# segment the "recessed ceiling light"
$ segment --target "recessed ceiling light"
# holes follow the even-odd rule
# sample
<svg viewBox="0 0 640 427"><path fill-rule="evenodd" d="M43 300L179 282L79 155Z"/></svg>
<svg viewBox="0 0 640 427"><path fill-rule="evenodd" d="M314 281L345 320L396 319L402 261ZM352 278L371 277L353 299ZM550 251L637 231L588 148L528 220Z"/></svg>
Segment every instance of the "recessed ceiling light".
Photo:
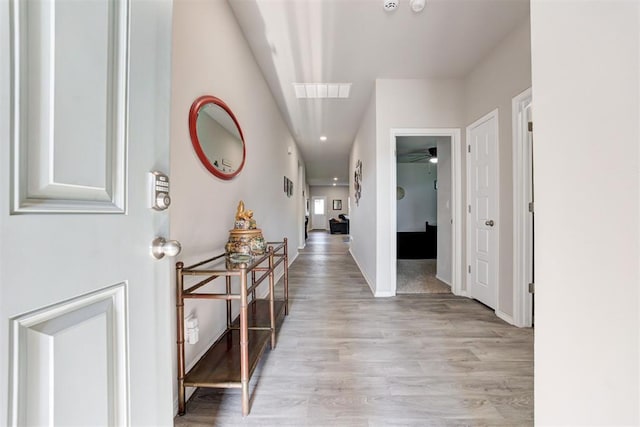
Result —
<svg viewBox="0 0 640 427"><path fill-rule="evenodd" d="M333 180L336 181L339 179L336 177L334 177Z"/></svg>
<svg viewBox="0 0 640 427"><path fill-rule="evenodd" d="M431 157L429 160L431 163L436 164L438 163L438 161L437 157Z"/></svg>
<svg viewBox="0 0 640 427"><path fill-rule="evenodd" d="M333 186L336 186L336 183L333 183Z"/></svg>
<svg viewBox="0 0 640 427"><path fill-rule="evenodd" d="M293 83L295 94L298 99L311 99L322 98L320 99L329 98L349 98L350 94L351 83Z"/></svg>
<svg viewBox="0 0 640 427"><path fill-rule="evenodd" d="M322 141L326 141L327 139L327 137L323 135L324 136L320 136L320 140Z"/></svg>

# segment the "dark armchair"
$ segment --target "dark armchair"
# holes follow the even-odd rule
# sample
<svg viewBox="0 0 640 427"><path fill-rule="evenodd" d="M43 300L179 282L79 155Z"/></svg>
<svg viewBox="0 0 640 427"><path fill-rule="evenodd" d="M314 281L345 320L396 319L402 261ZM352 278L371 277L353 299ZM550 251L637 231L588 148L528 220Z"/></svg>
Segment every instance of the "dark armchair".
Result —
<svg viewBox="0 0 640 427"><path fill-rule="evenodd" d="M349 217L343 214L340 214L338 219L332 218L329 220L330 230L330 234L349 234Z"/></svg>

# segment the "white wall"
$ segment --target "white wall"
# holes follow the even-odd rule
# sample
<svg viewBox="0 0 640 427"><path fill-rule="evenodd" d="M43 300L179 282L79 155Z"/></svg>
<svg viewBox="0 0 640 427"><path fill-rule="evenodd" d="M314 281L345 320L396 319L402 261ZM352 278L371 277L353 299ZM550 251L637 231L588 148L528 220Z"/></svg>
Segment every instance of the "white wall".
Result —
<svg viewBox="0 0 640 427"><path fill-rule="evenodd" d="M464 85L465 93L465 125L469 125L484 115L497 108L499 116L499 142L498 146L499 158L499 258L499 292L497 310L508 318L513 316L514 299L513 284L513 192L512 169L512 120L511 116L512 98L531 86L530 34L529 21L527 20L519 25L493 49L491 53L483 59L465 79Z"/></svg>
<svg viewBox="0 0 640 427"><path fill-rule="evenodd" d="M463 90L462 81L457 79L393 80L376 80L376 186L375 190L379 196L375 206L377 229L370 229L365 232L371 236L375 235L378 242L375 258L377 265L375 295L392 295L390 260L395 258L392 253L392 245L395 245L395 233L391 232L394 225L396 190L392 173L391 130L395 128L460 128L463 122Z"/></svg>
<svg viewBox="0 0 640 427"><path fill-rule="evenodd" d="M452 240L453 236L452 223L453 218L452 205L453 201L451 172L452 168L451 147L451 142L438 142L437 148L438 162L438 179L437 202L437 223L438 227L437 236L437 258L436 277L439 279L452 286Z"/></svg>
<svg viewBox="0 0 640 427"><path fill-rule="evenodd" d="M310 197L326 197L326 213L327 221L326 228L328 231L329 227L328 222L330 218L334 218L338 219L339 214L349 215L348 208L349 186L310 186ZM342 209L338 210L333 210L333 200L342 200Z"/></svg>
<svg viewBox="0 0 640 427"><path fill-rule="evenodd" d="M534 138L534 163L536 214L535 259L536 292L535 297L535 418L538 425L640 425L639 285L640 281L640 81L640 6L638 2L602 0L598 1L533 1L531 11Z"/></svg>
<svg viewBox="0 0 640 427"><path fill-rule="evenodd" d="M374 91L351 149L349 164L349 175L352 181L349 186L349 192L351 200L350 223L350 235L351 239L350 252L374 294L376 290L375 286L376 280L376 253L379 242L376 236L377 214L375 216L377 196L376 183L377 179L376 160L376 95ZM357 160L362 161L362 182L361 197L358 204L355 198L353 180Z"/></svg>
<svg viewBox="0 0 640 427"><path fill-rule="evenodd" d="M437 165L429 163L397 163L397 186L401 186L405 191L405 195L403 199L397 201L397 214L396 218L397 226L397 231L402 232L419 231L424 232L426 220L431 225L437 225L437 195L434 184L438 177Z"/></svg>
<svg viewBox="0 0 640 427"><path fill-rule="evenodd" d="M267 240L280 240L286 235L290 240L289 247L291 260L296 256L300 232L304 218L299 213L303 203L302 190L307 185L296 185L294 197L288 198L283 191L283 175L294 179L299 176L298 163L304 164L247 44L226 1L179 0L174 2L172 87L171 156L172 204L170 210L171 238L181 241L184 252L177 258L188 264L223 251L239 199L244 201L247 209L252 209L258 224ZM191 104L198 97L205 94L214 95L225 101L234 113L243 131L246 142L247 157L244 170L231 181L221 180L209 173L200 163L191 145L188 127L188 115ZM195 311L200 320L200 343L186 348L186 361L189 366L225 328L225 304L211 301L188 301L185 310L186 315ZM289 156L286 149L293 146L293 153Z"/></svg>

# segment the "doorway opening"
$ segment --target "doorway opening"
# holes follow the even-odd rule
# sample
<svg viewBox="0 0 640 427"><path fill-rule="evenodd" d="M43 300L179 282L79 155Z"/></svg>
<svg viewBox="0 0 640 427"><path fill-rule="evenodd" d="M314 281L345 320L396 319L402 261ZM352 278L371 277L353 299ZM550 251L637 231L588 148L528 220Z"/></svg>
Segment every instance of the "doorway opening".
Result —
<svg viewBox="0 0 640 427"><path fill-rule="evenodd" d="M461 237L462 217L461 210L462 206L460 129L391 129L391 139L392 161L390 165L390 179L393 192L391 199L389 244L391 255L389 269L390 293L395 296L398 292L398 258L412 256L430 259L433 281L437 278L446 284L452 293L459 295L463 294L461 283L462 271ZM406 151L413 151L410 157L435 165L430 159L436 155L439 168L432 166L429 173L429 166L403 166L407 163L396 163L404 151L402 142L404 137L416 139L403 140L415 144ZM426 198L439 199L429 213L416 209L411 200L416 196L424 204ZM399 243L399 233L421 233L402 237L427 239L427 233L434 236L421 247L411 243L407 246L404 240ZM405 184L406 188L402 185L407 175L417 174L426 174L422 186L416 186L414 194L414 184ZM417 146L420 139L435 142L435 146L421 146L422 152ZM404 198L398 201L399 194L404 190ZM423 172L411 172L412 168ZM430 194L426 195L428 185ZM438 205L441 211L438 216Z"/></svg>
<svg viewBox="0 0 640 427"><path fill-rule="evenodd" d="M327 197L317 197L313 196L312 199L312 203L311 228L314 230L326 230L327 228L326 198Z"/></svg>
<svg viewBox="0 0 640 427"><path fill-rule="evenodd" d="M416 294L423 293L436 294L451 293L451 241L452 229L451 200L451 136L413 136L397 136L396 141L396 169L397 191L396 215L397 239L397 267L396 294Z"/></svg>

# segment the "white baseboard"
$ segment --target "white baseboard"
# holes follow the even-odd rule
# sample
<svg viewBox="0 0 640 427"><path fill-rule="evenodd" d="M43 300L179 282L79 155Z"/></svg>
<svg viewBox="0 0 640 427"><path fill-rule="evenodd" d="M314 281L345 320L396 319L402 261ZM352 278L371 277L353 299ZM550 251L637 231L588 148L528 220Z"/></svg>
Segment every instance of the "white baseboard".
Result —
<svg viewBox="0 0 640 427"><path fill-rule="evenodd" d="M505 313L497 309L495 311L496 316L508 323L515 326L515 322L512 316Z"/></svg>
<svg viewBox="0 0 640 427"><path fill-rule="evenodd" d="M452 288L452 286L450 282L446 280L445 280L438 275L436 274L435 278L446 284L451 288Z"/></svg>
<svg viewBox="0 0 640 427"><path fill-rule="evenodd" d="M349 252L353 259L368 285L372 294L375 298L377 296L372 283L367 276L361 267L358 261L354 255L353 254L351 249L350 247Z"/></svg>
<svg viewBox="0 0 640 427"><path fill-rule="evenodd" d="M380 291L375 293L374 292L374 297L378 298L387 297L394 297L397 295L393 292L389 291Z"/></svg>
<svg viewBox="0 0 640 427"><path fill-rule="evenodd" d="M297 251L293 256L288 258L289 262L289 267L290 267L292 263L296 260L299 254Z"/></svg>

